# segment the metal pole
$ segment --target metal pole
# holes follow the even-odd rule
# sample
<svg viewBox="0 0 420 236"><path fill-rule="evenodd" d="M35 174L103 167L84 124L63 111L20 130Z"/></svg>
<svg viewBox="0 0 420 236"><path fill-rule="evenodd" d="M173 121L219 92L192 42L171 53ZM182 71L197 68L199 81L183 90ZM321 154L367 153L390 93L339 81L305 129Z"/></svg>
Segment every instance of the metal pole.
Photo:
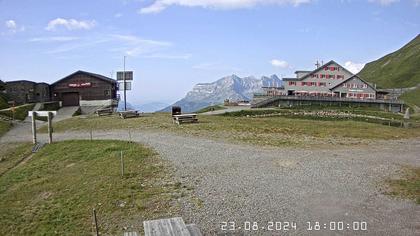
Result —
<svg viewBox="0 0 420 236"><path fill-rule="evenodd" d="M124 92L124 111L128 110L127 109L126 96L126 83L125 72L126 74L125 70L125 66L126 56L124 56L124 63L123 76Z"/></svg>
<svg viewBox="0 0 420 236"><path fill-rule="evenodd" d="M32 128L33 140L33 144L36 144L37 143L36 126L36 112L32 112Z"/></svg>
<svg viewBox="0 0 420 236"><path fill-rule="evenodd" d="M53 143L52 142L52 131L53 133L52 126L52 113L50 112L48 112L48 124L49 144Z"/></svg>

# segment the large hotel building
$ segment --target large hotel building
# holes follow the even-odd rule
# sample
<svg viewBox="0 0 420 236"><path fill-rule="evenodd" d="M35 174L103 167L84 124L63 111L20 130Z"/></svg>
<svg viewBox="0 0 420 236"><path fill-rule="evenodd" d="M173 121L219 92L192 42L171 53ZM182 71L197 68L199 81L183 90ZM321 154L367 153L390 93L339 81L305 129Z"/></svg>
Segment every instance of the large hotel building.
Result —
<svg viewBox="0 0 420 236"><path fill-rule="evenodd" d="M358 105L379 106L380 108L399 112L403 110L403 103L400 101L387 99L386 92L377 90L375 86L365 81L358 76L352 73L334 61L330 61L322 65L317 64L317 68L312 71L295 71L296 78L283 78L283 87L263 87L264 94L254 94L252 105L253 107L286 106L319 104L334 105Z"/></svg>
<svg viewBox="0 0 420 236"><path fill-rule="evenodd" d="M318 96L329 96L345 98L370 99L376 99L376 89L371 85L358 76L353 74L349 71L334 61L331 61L323 65L312 71L295 71L296 78L283 78L284 84L284 91L279 90L285 95Z"/></svg>

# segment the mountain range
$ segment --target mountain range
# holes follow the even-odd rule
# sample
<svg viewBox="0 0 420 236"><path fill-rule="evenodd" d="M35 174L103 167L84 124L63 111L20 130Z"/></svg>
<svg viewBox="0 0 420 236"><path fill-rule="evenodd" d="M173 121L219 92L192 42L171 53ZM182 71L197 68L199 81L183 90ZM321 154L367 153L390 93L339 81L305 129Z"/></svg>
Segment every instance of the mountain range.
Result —
<svg viewBox="0 0 420 236"><path fill-rule="evenodd" d="M223 103L226 98L232 101L251 100L254 93L261 92L263 86L282 86L282 80L275 75L267 76L263 76L259 79L252 76L244 77L242 78L236 75L230 75L211 83L200 83L195 85L191 91L187 93L185 97L171 105L174 106L180 106L183 112L193 112L208 106ZM170 111L171 106L169 106L160 111Z"/></svg>

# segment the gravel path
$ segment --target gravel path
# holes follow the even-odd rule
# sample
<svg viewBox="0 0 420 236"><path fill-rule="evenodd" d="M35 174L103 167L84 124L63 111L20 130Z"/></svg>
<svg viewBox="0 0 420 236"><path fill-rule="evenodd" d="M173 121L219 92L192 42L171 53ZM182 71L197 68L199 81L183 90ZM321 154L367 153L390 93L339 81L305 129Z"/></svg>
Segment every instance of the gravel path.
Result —
<svg viewBox="0 0 420 236"><path fill-rule="evenodd" d="M221 222L235 222L237 227L243 228L229 235L266 235L420 235L420 206L409 200L397 200L383 194L379 184L384 178L397 174L399 169L405 165L420 166L420 140L381 142L353 147L338 147L331 150L286 148L265 148L214 141L201 138L183 137L165 133L138 132L132 134L133 141L145 143L156 149L162 157L170 161L176 169L176 174L183 184L194 188L194 200L181 199L182 209L182 216L187 223L195 223L207 235L221 234ZM297 230L283 231L267 231L267 222L297 222ZM96 139L128 139L128 135L123 131L93 133ZM56 140L80 138L87 139L90 135L86 132L73 132L71 133L53 134ZM323 229L323 224L332 221L345 221L344 231L331 231ZM367 221L367 231L349 231L346 224L354 221ZM30 135L10 133L16 135L7 135L0 139L1 142L30 140ZM307 231L307 221L321 221L321 231ZM250 232L243 231L245 222L258 222L259 230Z"/></svg>

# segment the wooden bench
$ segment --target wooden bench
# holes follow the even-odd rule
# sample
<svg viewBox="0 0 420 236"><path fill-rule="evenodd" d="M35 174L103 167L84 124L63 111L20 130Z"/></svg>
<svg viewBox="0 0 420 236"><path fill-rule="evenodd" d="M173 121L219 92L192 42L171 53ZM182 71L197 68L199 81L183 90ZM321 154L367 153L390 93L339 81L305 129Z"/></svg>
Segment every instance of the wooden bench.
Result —
<svg viewBox="0 0 420 236"><path fill-rule="evenodd" d="M111 108L104 108L96 110L96 114L99 116L101 116L112 115L113 111L113 109Z"/></svg>
<svg viewBox="0 0 420 236"><path fill-rule="evenodd" d="M175 218L146 221L143 222L145 236L202 236L201 232L195 224L186 225L181 217L177 217Z"/></svg>
<svg viewBox="0 0 420 236"><path fill-rule="evenodd" d="M193 113L191 114L186 114L174 115L172 116L173 120L173 123L175 123L179 125L183 123L194 123L198 122L197 115L198 114Z"/></svg>
<svg viewBox="0 0 420 236"><path fill-rule="evenodd" d="M134 110L130 110L128 111L120 111L119 113L119 117L123 119L129 118L136 117L140 116L140 113L138 111Z"/></svg>

